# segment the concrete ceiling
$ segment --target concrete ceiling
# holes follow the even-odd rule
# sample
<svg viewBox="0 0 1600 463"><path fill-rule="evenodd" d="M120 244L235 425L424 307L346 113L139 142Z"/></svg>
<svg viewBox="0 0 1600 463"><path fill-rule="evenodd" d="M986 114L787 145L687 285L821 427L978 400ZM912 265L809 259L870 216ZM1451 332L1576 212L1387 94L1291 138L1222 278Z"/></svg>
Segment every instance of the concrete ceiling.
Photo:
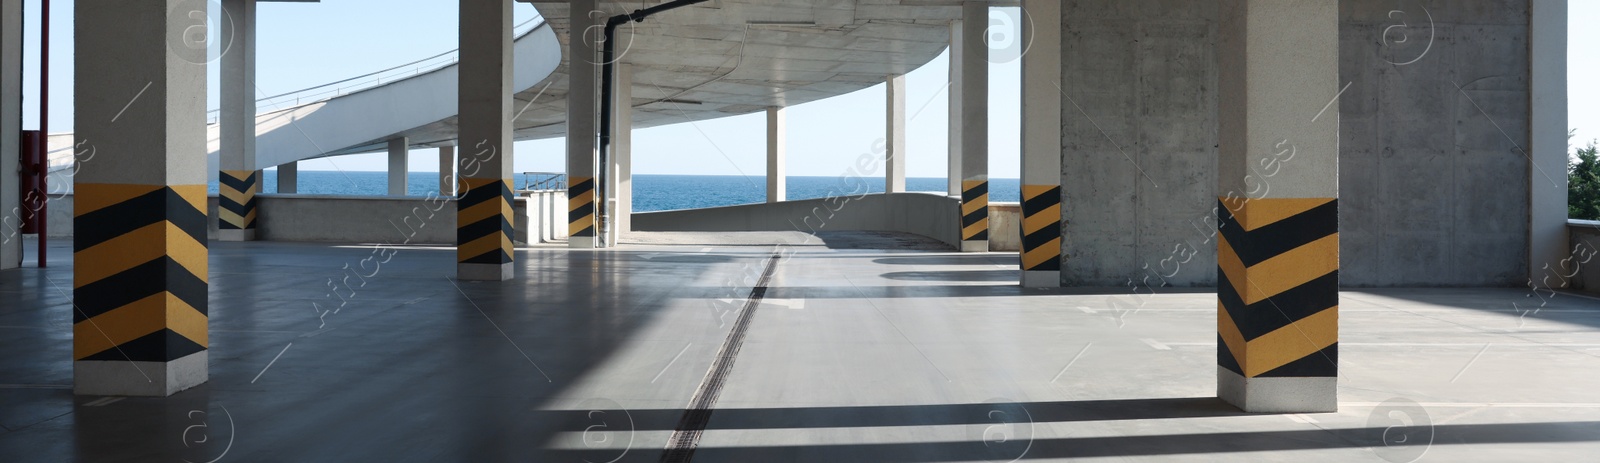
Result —
<svg viewBox="0 0 1600 463"><path fill-rule="evenodd" d="M932 60L948 46L949 23L961 16L961 0L716 0L660 13L643 22L620 27L617 49L620 61L633 65L634 127L640 128L758 112L772 106L790 106L856 91L884 82L889 74L904 74ZM563 62L546 81L515 95L515 138L519 140L564 137L569 58L566 52L572 14L567 2L531 1L550 24L563 47ZM455 138L454 118L402 133L421 145L445 145ZM660 1L601 1L597 15L610 16L664 3ZM991 2L998 6L1016 2Z"/></svg>

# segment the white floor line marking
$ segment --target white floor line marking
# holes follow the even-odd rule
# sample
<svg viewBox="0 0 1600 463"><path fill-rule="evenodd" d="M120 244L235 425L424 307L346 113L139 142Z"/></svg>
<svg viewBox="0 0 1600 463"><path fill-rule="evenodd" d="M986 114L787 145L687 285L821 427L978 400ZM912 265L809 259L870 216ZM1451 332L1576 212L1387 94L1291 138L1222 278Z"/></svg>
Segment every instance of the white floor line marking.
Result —
<svg viewBox="0 0 1600 463"><path fill-rule="evenodd" d="M699 252L702 253L707 253L713 250L713 248L709 247L704 247L706 248L701 248Z"/></svg>
<svg viewBox="0 0 1600 463"><path fill-rule="evenodd" d="M1085 345L1068 363L1049 383L1054 384L1088 349L1092 346L1093 342L1090 342Z"/></svg>
<svg viewBox="0 0 1600 463"><path fill-rule="evenodd" d="M760 303L782 307L793 310L800 310L805 308L805 299L768 299L764 298Z"/></svg>
<svg viewBox="0 0 1600 463"><path fill-rule="evenodd" d="M250 383L253 384L281 357L292 345L293 342L289 343L271 360L267 366L262 369Z"/></svg>
<svg viewBox="0 0 1600 463"><path fill-rule="evenodd" d="M1085 306L1078 306L1077 309L1087 314L1094 314L1098 312L1098 311L1092 308Z"/></svg>
<svg viewBox="0 0 1600 463"><path fill-rule="evenodd" d="M1458 402L1424 402L1417 405L1432 408L1504 408L1527 409L1560 408L1600 409L1600 403L1480 403ZM1374 408L1383 404L1376 402L1340 402L1339 406L1364 407Z"/></svg>
<svg viewBox="0 0 1600 463"><path fill-rule="evenodd" d="M1479 350L1477 354L1473 356L1471 360L1459 370L1457 374L1451 379L1450 383L1455 383L1470 367L1474 365L1477 360L1492 346L1492 343L1486 343L1481 350Z"/></svg>
<svg viewBox="0 0 1600 463"><path fill-rule="evenodd" d="M654 384L680 357L691 347L693 343L688 343L665 367L652 379L651 383Z"/></svg>
<svg viewBox="0 0 1600 463"><path fill-rule="evenodd" d="M125 399L125 397L106 397L83 404L87 407L99 407L108 405Z"/></svg>
<svg viewBox="0 0 1600 463"><path fill-rule="evenodd" d="M1314 424L1318 422L1315 419L1307 415L1303 414L1289 414L1284 416L1293 421L1306 424Z"/></svg>
<svg viewBox="0 0 1600 463"><path fill-rule="evenodd" d="M1173 350L1170 346L1159 342L1153 339L1146 338L1142 338L1141 341L1153 348L1159 350Z"/></svg>

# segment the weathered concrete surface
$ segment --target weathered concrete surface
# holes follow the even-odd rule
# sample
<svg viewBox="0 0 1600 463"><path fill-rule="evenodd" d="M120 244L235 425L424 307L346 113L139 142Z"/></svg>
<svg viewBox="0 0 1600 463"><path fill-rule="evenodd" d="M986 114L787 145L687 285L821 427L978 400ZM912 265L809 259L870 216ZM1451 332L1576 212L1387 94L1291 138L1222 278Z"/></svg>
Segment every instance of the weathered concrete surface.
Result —
<svg viewBox="0 0 1600 463"><path fill-rule="evenodd" d="M1216 202L1217 78L1215 53L1217 2L1187 2L1089 0L1068 2L1063 8L1062 81L1063 208L1064 225L1062 282L1066 286L1114 286L1138 279L1167 260L1167 283L1178 286L1206 286L1215 284L1215 243L1210 238L1212 208Z"/></svg>
<svg viewBox="0 0 1600 463"><path fill-rule="evenodd" d="M1569 241L1568 246L1569 256L1567 261L1551 264L1552 269L1540 269L1548 271L1549 279L1539 278L1544 281L1557 282L1570 276L1568 288L1593 293L1600 293L1600 271L1593 266L1600 266L1600 261L1593 258L1600 253L1600 221L1582 220L1569 220ZM1541 292L1546 288L1540 287Z"/></svg>
<svg viewBox="0 0 1600 463"><path fill-rule="evenodd" d="M634 231L892 231L923 235L954 246L959 246L959 199L940 195L921 193L894 193L890 194L863 194L765 204L755 204L634 214Z"/></svg>
<svg viewBox="0 0 1600 463"><path fill-rule="evenodd" d="M989 250L993 252L1004 251L1016 252L1021 250L1021 203L990 203L989 208L990 220L989 231Z"/></svg>
<svg viewBox="0 0 1600 463"><path fill-rule="evenodd" d="M1528 135L1529 106L1528 1L1504 0L1434 2L1426 12L1414 1L1345 0L1341 2L1341 80L1351 85L1341 99L1341 222L1342 284L1348 286L1477 285L1517 285L1525 283L1529 178ZM1390 28L1403 22L1411 27Z"/></svg>

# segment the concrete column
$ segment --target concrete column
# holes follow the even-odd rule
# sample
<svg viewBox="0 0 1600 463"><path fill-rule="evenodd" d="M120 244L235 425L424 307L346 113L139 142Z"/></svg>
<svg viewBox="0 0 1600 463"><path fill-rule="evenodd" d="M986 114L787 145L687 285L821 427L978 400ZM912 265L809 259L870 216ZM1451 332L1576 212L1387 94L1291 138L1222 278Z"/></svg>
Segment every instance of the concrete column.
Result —
<svg viewBox="0 0 1600 463"><path fill-rule="evenodd" d="M904 75L891 75L886 80L885 87L886 91L885 160L885 193L905 192L906 157L906 124L905 79Z"/></svg>
<svg viewBox="0 0 1600 463"><path fill-rule="evenodd" d="M18 166L20 161L21 122L23 11L22 2L0 2L0 166ZM23 214L20 199L20 175L16 168L0 169L0 269L19 268L22 258L22 237L20 231Z"/></svg>
<svg viewBox="0 0 1600 463"><path fill-rule="evenodd" d="M986 252L988 248L988 126L987 121L988 99L988 50L985 40L989 9L988 2L968 0L963 5L963 18L961 36L962 57L960 71L961 87L961 186L961 252Z"/></svg>
<svg viewBox="0 0 1600 463"><path fill-rule="evenodd" d="M297 193L298 162L291 162L285 164L279 165L277 169L277 190L278 194L293 194Z"/></svg>
<svg viewBox="0 0 1600 463"><path fill-rule="evenodd" d="M1022 213L1020 258L1022 274L1021 282L1024 287L1060 287L1062 247L1062 161L1063 149L1061 141L1062 119L1062 95L1058 89L1061 79L1061 48L1062 12L1059 0L1022 0L1022 8L1032 20L1023 22L1022 37L1029 37L1029 49L1021 58L1021 163Z"/></svg>
<svg viewBox="0 0 1600 463"><path fill-rule="evenodd" d="M205 2L180 3L200 9L190 13L171 11L178 1L139 1L135 2L78 2L75 7L75 146L97 151L91 162L82 162L74 179L74 320L74 391L80 395L168 396L208 380L207 275L207 155L205 126L206 44L168 40L203 25Z"/></svg>
<svg viewBox="0 0 1600 463"><path fill-rule="evenodd" d="M1565 286L1562 276L1569 274L1571 267L1561 263L1570 257L1567 222L1568 216L1566 167L1568 158L1568 120L1567 71L1568 8L1566 0L1532 0L1530 22L1531 86L1530 155L1532 166L1530 170L1529 249L1528 267L1531 287L1557 288Z"/></svg>
<svg viewBox="0 0 1600 463"><path fill-rule="evenodd" d="M785 107L769 107L766 112L767 174L766 182L768 204L786 201L786 124Z"/></svg>
<svg viewBox="0 0 1600 463"><path fill-rule="evenodd" d="M408 165L409 143L407 137L400 137L389 140L387 152L388 156L387 174L388 196L407 196L408 182Z"/></svg>
<svg viewBox="0 0 1600 463"><path fill-rule="evenodd" d="M948 58L948 70L949 82L946 90L948 103L947 155L948 159L947 174L948 192L950 196L961 196L962 166L962 135L964 130L962 104L964 96L962 78L962 64L964 59L963 24L962 20L954 20L950 25L950 40Z"/></svg>
<svg viewBox="0 0 1600 463"><path fill-rule="evenodd" d="M503 281L512 279L515 235L512 202L511 170L513 164L511 119L513 114L512 2L500 0L490 1L461 1L459 18L460 76L458 95L460 146L459 176L464 189L457 201L457 279Z"/></svg>
<svg viewBox="0 0 1600 463"><path fill-rule="evenodd" d="M602 244L598 239L596 215L595 180L597 169L598 83L599 69L596 45L600 43L604 16L588 13L597 11L595 0L570 0L569 76L567 128L567 152L569 247L574 248L595 248Z"/></svg>
<svg viewBox="0 0 1600 463"><path fill-rule="evenodd" d="M1284 2L1277 0L1222 0L1218 35L1219 122L1218 284L1218 396L1248 412L1330 412L1336 410L1339 240L1338 232L1339 76L1339 14L1337 2Z"/></svg>
<svg viewBox="0 0 1600 463"><path fill-rule="evenodd" d="M441 196L455 196L457 183L455 169L456 165L455 150L455 146L449 145L439 147L439 169L440 177L439 190Z"/></svg>
<svg viewBox="0 0 1600 463"><path fill-rule="evenodd" d="M614 71L614 93L617 103L613 109L613 132L610 146L612 150L611 158L615 164L614 181L612 191L614 198L612 207L614 224L609 244L615 246L620 233L631 231L632 194L631 165L632 97L632 72L631 65L624 63L616 63ZM626 32L619 30L616 39L623 43L627 43Z"/></svg>
<svg viewBox="0 0 1600 463"><path fill-rule="evenodd" d="M231 40L226 50L218 59L220 63L219 159L220 163L218 222L217 238L221 241L249 241L255 239L258 212L255 197L261 190L261 178L257 173L255 115L255 34L256 0L222 0L221 5L231 21L220 21L220 36Z"/></svg>

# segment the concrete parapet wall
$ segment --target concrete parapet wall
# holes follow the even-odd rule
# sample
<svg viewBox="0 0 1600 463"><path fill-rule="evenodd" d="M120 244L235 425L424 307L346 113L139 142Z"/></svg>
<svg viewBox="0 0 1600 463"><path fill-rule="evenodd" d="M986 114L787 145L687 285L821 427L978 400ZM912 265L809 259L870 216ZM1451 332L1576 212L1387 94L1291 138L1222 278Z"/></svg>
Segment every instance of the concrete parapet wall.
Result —
<svg viewBox="0 0 1600 463"><path fill-rule="evenodd" d="M1021 215L1021 203L989 203L989 251L1021 252L1021 231L1020 227Z"/></svg>
<svg viewBox="0 0 1600 463"><path fill-rule="evenodd" d="M640 231L890 231L909 233L930 237L955 247L959 244L959 199L941 195L924 193L895 193L851 196L696 209L640 213L633 214L633 230Z"/></svg>
<svg viewBox="0 0 1600 463"><path fill-rule="evenodd" d="M1600 255L1600 221L1580 220L1568 220L1570 260L1554 265L1562 268L1545 269L1552 283L1558 281L1560 277L1577 273L1570 280L1568 288L1591 293L1600 293L1600 259L1594 258ZM1547 283L1534 283L1542 290Z"/></svg>

